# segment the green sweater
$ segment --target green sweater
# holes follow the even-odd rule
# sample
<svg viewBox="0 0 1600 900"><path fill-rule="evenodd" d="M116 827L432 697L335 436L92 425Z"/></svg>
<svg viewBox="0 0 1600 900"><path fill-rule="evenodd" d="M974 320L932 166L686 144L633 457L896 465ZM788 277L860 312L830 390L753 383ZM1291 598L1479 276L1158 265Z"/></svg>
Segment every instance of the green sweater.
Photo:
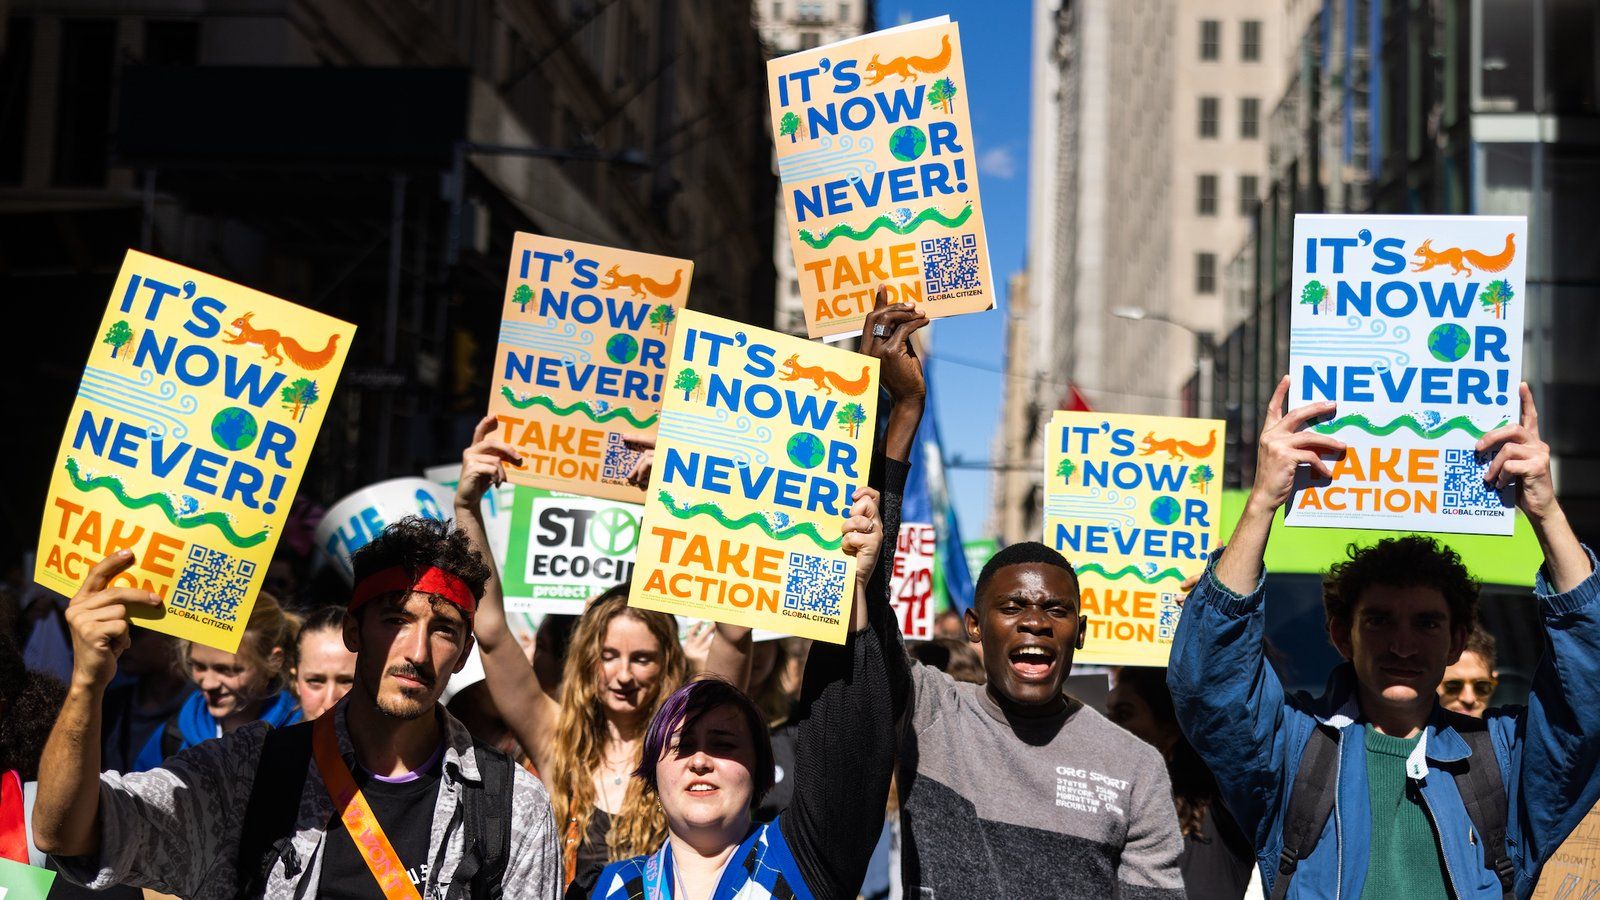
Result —
<svg viewBox="0 0 1600 900"><path fill-rule="evenodd" d="M1405 763L1421 737L1397 738L1380 734L1369 723L1365 729L1365 748L1371 812L1371 847L1362 898L1441 898L1449 896L1442 858L1431 822L1419 796L1407 791Z"/></svg>

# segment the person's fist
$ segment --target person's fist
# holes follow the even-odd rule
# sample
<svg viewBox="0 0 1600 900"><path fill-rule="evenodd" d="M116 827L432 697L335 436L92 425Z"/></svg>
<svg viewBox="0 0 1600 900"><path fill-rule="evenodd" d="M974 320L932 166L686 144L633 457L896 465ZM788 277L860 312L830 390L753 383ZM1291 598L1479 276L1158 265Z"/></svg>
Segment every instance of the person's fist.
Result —
<svg viewBox="0 0 1600 900"><path fill-rule="evenodd" d="M883 540L883 530L878 508L879 492L869 487L860 487L854 494L850 517L844 524L841 549L847 554L855 557L857 565L857 580L863 584L867 582L880 554Z"/></svg>
<svg viewBox="0 0 1600 900"><path fill-rule="evenodd" d="M477 509L485 493L492 488L503 484L506 478L505 464L522 465L523 459L513 446L492 437L498 424L495 416L485 416L475 428L472 443L463 451L462 466L458 480L455 503L458 508Z"/></svg>
<svg viewBox="0 0 1600 900"><path fill-rule="evenodd" d="M130 608L160 609L162 602L160 597L146 590L127 587L111 587L111 581L134 564L132 551L124 549L110 555L94 566L67 607L65 618L72 637L74 656L73 686L103 691L115 675L118 657L131 643L128 618Z"/></svg>

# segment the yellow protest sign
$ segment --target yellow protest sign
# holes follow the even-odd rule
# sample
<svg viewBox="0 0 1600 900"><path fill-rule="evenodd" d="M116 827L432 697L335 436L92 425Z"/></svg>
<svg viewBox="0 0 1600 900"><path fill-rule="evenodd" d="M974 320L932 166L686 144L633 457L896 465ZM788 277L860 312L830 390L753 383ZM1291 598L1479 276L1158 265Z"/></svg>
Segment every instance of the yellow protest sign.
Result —
<svg viewBox="0 0 1600 900"><path fill-rule="evenodd" d="M877 394L879 362L862 355L691 311L684 311L669 359L669 380L632 580L630 605L696 618L722 621L843 644L855 579L854 559L841 551L843 529L856 489L866 484Z"/></svg>
<svg viewBox="0 0 1600 900"><path fill-rule="evenodd" d="M1186 578L1203 571L1209 552L1216 547L1225 439L1224 421L1063 411L1053 415L1046 434L1044 542L1065 555L1077 571L1082 612L1089 619L1084 648L1074 656L1077 662L1118 665L1165 666L1181 609L1179 587Z"/></svg>
<svg viewBox="0 0 1600 900"><path fill-rule="evenodd" d="M55 464L41 529L35 574L37 582L70 597L96 562L119 549L130 549L136 561L113 584L149 590L165 599L163 611L138 622L158 631L233 652L253 606L356 329L353 325L190 268L130 250L118 277L93 346Z"/></svg>
<svg viewBox="0 0 1600 900"><path fill-rule="evenodd" d="M917 301L929 316L938 317L992 309L996 297L978 188L978 175L958 26L943 17L775 58L768 63L769 93L782 192L809 335L819 337L853 333L871 309L877 284L885 284L890 302Z"/></svg>
<svg viewBox="0 0 1600 900"><path fill-rule="evenodd" d="M686 302L693 265L690 261L521 233L514 240L488 411L500 420L500 437L520 450L524 465L507 469L513 484L638 503L644 492L626 479L640 452L626 447L625 435L654 436L660 411L668 349L676 321Z"/></svg>

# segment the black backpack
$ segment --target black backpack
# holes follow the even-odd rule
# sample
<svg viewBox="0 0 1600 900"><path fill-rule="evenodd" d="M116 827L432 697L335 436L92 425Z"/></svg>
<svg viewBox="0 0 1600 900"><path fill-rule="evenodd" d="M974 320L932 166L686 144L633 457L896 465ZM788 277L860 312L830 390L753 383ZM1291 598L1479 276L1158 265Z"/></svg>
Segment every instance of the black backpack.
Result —
<svg viewBox="0 0 1600 900"><path fill-rule="evenodd" d="M290 875L297 875L310 861L295 859L291 845L301 797L313 755L311 721L270 730L265 739L244 818L236 864L238 897L262 897L272 867L284 856L290 857L285 864ZM473 742L480 781L462 781L461 803L466 847L451 895L458 895L463 885L471 884L467 897L499 900L510 849L514 764L506 754Z"/></svg>
<svg viewBox="0 0 1600 900"><path fill-rule="evenodd" d="M1473 826L1481 841L1485 866L1495 871L1506 899L1514 898L1514 869L1507 855L1505 839L1508 811L1507 799L1491 737L1483 720L1447 712L1451 727L1467 741L1472 755L1457 764L1453 776ZM1272 900L1284 900L1298 864L1315 849L1334 803L1339 746L1335 738L1319 725L1313 728L1293 785L1283 832L1283 848L1280 855L1278 874L1271 893Z"/></svg>

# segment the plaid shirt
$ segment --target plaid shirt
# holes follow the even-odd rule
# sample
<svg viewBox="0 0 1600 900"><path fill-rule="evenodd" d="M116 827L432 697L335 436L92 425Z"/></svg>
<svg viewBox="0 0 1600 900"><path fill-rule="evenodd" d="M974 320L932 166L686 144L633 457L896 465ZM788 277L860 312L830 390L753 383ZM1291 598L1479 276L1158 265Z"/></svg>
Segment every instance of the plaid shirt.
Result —
<svg viewBox="0 0 1600 900"><path fill-rule="evenodd" d="M100 789L100 851L92 856L55 858L60 870L69 880L97 890L119 884L151 889L195 900L234 897L241 826L269 725L258 722L170 757L161 768L138 774L102 773ZM559 854L548 796L541 782L520 767L514 767L512 838L503 885L506 900L554 900L560 896ZM431 830L432 864L421 893L426 899L462 896L468 886L451 884L464 852L464 828L458 811L463 782L479 779L470 733L441 707L448 736ZM317 769L312 765L303 784L291 847L269 873L264 898L284 900L317 896L325 833L336 811ZM341 754L354 770L355 756L345 721L345 702L333 709Z"/></svg>

